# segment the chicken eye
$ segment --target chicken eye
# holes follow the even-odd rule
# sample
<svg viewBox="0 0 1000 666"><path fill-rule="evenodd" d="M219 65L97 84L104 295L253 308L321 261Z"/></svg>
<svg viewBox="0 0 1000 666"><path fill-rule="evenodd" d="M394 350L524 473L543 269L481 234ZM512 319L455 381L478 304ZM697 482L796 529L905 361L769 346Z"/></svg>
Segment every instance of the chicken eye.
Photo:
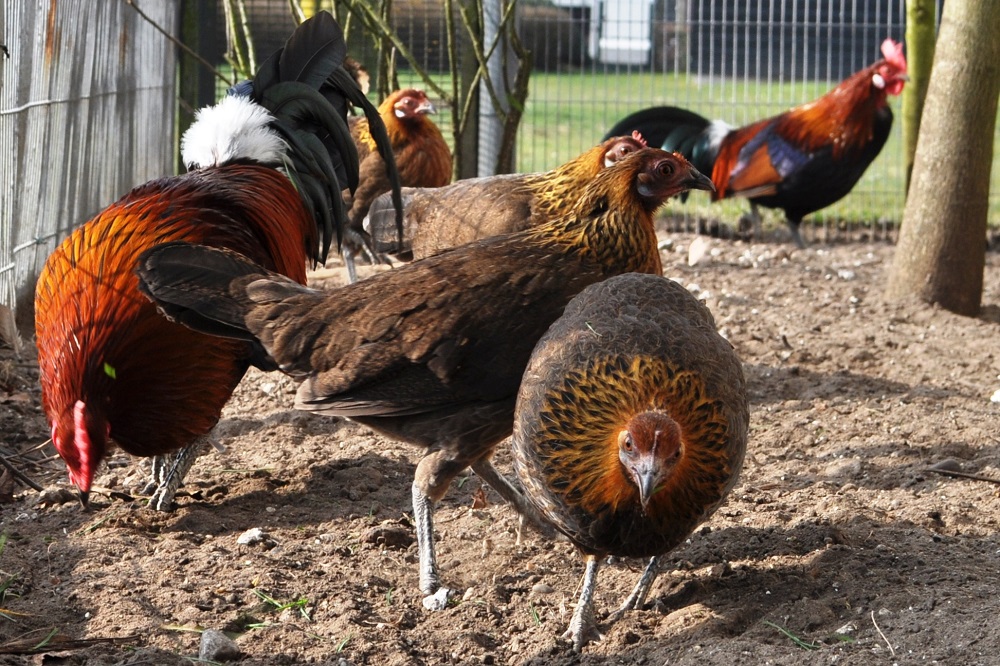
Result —
<svg viewBox="0 0 1000 666"><path fill-rule="evenodd" d="M666 176L670 176L674 171L673 165L668 162L664 162L659 165L657 170L660 175Z"/></svg>
<svg viewBox="0 0 1000 666"><path fill-rule="evenodd" d="M634 441L630 432L626 431L622 431L619 435L618 438L619 447L626 453L632 453L634 449Z"/></svg>

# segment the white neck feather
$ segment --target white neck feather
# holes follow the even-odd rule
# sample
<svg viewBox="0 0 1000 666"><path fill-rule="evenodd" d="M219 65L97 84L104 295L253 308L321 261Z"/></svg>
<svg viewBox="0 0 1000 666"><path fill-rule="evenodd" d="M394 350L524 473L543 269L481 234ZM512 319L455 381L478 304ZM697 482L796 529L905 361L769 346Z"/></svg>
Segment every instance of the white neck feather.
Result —
<svg viewBox="0 0 1000 666"><path fill-rule="evenodd" d="M249 159L265 164L278 165L283 163L288 147L279 134L269 127L269 123L274 119L267 110L245 97L227 96L214 106L204 108L198 111L194 122L182 137L181 148L183 162L190 169L219 165L237 159Z"/></svg>
<svg viewBox="0 0 1000 666"><path fill-rule="evenodd" d="M720 120L713 120L708 127L708 132L710 147L717 152L723 139L732 131L733 127L725 122Z"/></svg>

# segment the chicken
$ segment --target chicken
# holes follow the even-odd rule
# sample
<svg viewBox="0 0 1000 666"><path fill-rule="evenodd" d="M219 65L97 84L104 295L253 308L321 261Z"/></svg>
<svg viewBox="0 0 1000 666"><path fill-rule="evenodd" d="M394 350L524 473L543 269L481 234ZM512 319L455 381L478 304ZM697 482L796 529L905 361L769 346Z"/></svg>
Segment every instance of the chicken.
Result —
<svg viewBox="0 0 1000 666"><path fill-rule="evenodd" d="M589 287L576 296L534 349L517 398L513 445L516 472L528 500L583 552L587 563L583 586L567 635L578 652L596 630L591 607L599 561L608 555L652 558L636 590L622 609L639 608L657 572L656 558L677 546L718 507L737 480L746 448L749 421L744 374L733 347L717 333L711 312L682 286L659 276L628 273Z"/></svg>
<svg viewBox="0 0 1000 666"><path fill-rule="evenodd" d="M804 216L833 204L848 194L880 152L889 135L893 118L886 96L900 94L907 79L907 65L901 44L887 38L880 47L884 58L847 78L825 96L776 116L734 130L722 121L710 121L689 111L672 107L654 107L632 114L615 125L608 134L614 136L638 129L651 144L683 153L698 169L711 176L716 188L712 200L743 196L751 201L751 220L757 228L760 224L759 206L784 210L793 239L800 248L805 246L798 228Z"/></svg>
<svg viewBox="0 0 1000 666"><path fill-rule="evenodd" d="M572 207L580 190L602 169L646 145L641 136L634 132L633 136L613 137L557 168L544 173L499 175L458 181L440 188L403 188L403 210L402 244L397 233L395 206L388 195L382 195L373 202L366 223L375 251L397 255L404 259L426 257L441 250L482 238L523 230L564 213Z"/></svg>
<svg viewBox="0 0 1000 666"><path fill-rule="evenodd" d="M327 293L309 289L271 273L236 254L182 244L163 245L142 255L138 271L143 289L169 317L199 330L251 341L258 353L301 382L295 403L299 409L345 417L427 450L416 468L412 497L420 563L419 585L428 608L442 608L450 591L441 586L434 554L432 509L456 475L469 466L521 512L532 515L519 495L489 463L495 446L512 432L516 391L534 344L577 292L590 284L624 272L661 273L652 215L665 199L690 188L711 188L711 182L679 156L649 148L631 154L595 177L567 213L526 231L476 241Z"/></svg>
<svg viewBox="0 0 1000 666"><path fill-rule="evenodd" d="M260 364L251 344L199 334L163 319L138 290L134 270L139 254L158 243L181 240L236 250L297 282L305 283L307 261L322 261L346 219L340 189L357 185L358 163L346 120L348 101L363 107L378 124L377 113L341 65L347 51L339 25L324 11L300 26L281 50L262 65L254 80L236 88L239 92L200 112L182 142L183 159L192 171L142 184L77 229L49 256L36 285L35 322L43 404L55 447L67 465L70 478L85 505L96 471L113 443L134 456L161 456L185 448L175 459L158 458L154 468L155 491L149 505L163 511L170 507L177 487L219 419L224 404L251 363ZM384 131L379 131L383 146L388 144Z"/></svg>
<svg viewBox="0 0 1000 666"><path fill-rule="evenodd" d="M407 187L440 187L452 182L452 160L450 150L439 129L427 116L436 110L422 90L404 89L393 92L378 106L380 116L387 129L402 184ZM390 191L382 157L375 149L366 119L358 119L352 126L352 135L358 148L360 163L360 183L351 201L349 213L351 234L345 247L344 259L352 282L357 280L353 257L355 252L365 248L368 242L363 222L375 197ZM390 213L388 226L396 227L394 213Z"/></svg>

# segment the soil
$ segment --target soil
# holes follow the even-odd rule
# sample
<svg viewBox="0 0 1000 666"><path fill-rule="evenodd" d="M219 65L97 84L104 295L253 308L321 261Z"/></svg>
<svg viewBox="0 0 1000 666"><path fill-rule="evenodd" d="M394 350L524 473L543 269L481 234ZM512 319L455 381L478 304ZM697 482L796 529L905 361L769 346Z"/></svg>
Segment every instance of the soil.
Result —
<svg viewBox="0 0 1000 666"><path fill-rule="evenodd" d="M601 569L595 603L604 637L576 656L562 638L582 575L582 561L571 545L529 533L516 544L517 517L469 471L443 500L435 516L444 583L465 592L456 605L434 613L421 607L410 505L410 483L419 452L351 423L294 411L291 379L250 371L226 409L218 430L225 452L211 451L196 463L172 513L151 513L137 496L147 474L143 462L117 454L100 477L87 513L67 490L64 468L49 446L30 348L18 360L8 348L0 359L0 448L15 467L45 487L43 494L0 479L0 664L191 664L197 660L201 629L229 631L244 656L241 664L703 664L1000 664L1000 600L995 583L1000 565L1000 493L1000 434L1000 404L990 400L1000 386L1000 254L988 252L983 315L971 319L917 303L889 304L882 297L894 249L889 243L815 243L803 251L781 243L746 243L665 231L661 235L665 272L705 300L745 363L752 419L747 465L728 501L690 540L663 558L664 567L644 608L610 624L606 619L632 588L644 563L619 559ZM255 527L264 532L259 542L241 545L239 537ZM497 466L510 475L510 453L502 445ZM328 283L342 278L336 266L321 274Z"/></svg>

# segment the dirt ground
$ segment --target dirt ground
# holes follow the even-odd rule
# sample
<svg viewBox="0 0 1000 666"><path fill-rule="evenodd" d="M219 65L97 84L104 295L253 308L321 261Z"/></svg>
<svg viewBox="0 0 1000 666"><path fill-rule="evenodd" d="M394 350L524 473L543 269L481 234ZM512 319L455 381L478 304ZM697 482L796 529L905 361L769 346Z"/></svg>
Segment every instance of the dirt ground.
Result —
<svg viewBox="0 0 1000 666"><path fill-rule="evenodd" d="M643 563L619 560L601 570L595 603L605 637L576 656L562 639L575 599L583 564L571 545L528 534L522 546L515 543L516 517L506 506L471 473L452 489L436 513L444 584L466 591L460 602L440 612L424 611L419 595L409 489L418 450L380 437L357 425L292 410L294 383L278 374L249 373L224 413L219 429L225 449L199 459L171 514L154 514L132 500L146 473L137 461L118 454L97 481L93 510L85 513L66 489L64 467L47 446L31 349L17 361L9 348L0 351L0 448L17 468L45 486L45 494L0 482L0 664L189 664L197 661L200 629L231 631L248 664L703 664L1000 664L1000 599L995 582L1000 565L1000 496L996 483L941 474L957 471L1000 479L1000 404L990 400L1000 386L1000 254L989 252L983 315L972 319L916 304L888 304L881 298L894 247L885 243L815 244L803 251L781 243L748 243L661 232L665 271L706 301L744 361L749 382L752 422L748 459L739 484L715 517L669 556L645 608L609 625L605 618L631 590ZM253 527L265 532L261 542L242 546L237 539ZM510 454L501 446L497 465L510 474ZM13 655L12 648L44 646L33 655Z"/></svg>

